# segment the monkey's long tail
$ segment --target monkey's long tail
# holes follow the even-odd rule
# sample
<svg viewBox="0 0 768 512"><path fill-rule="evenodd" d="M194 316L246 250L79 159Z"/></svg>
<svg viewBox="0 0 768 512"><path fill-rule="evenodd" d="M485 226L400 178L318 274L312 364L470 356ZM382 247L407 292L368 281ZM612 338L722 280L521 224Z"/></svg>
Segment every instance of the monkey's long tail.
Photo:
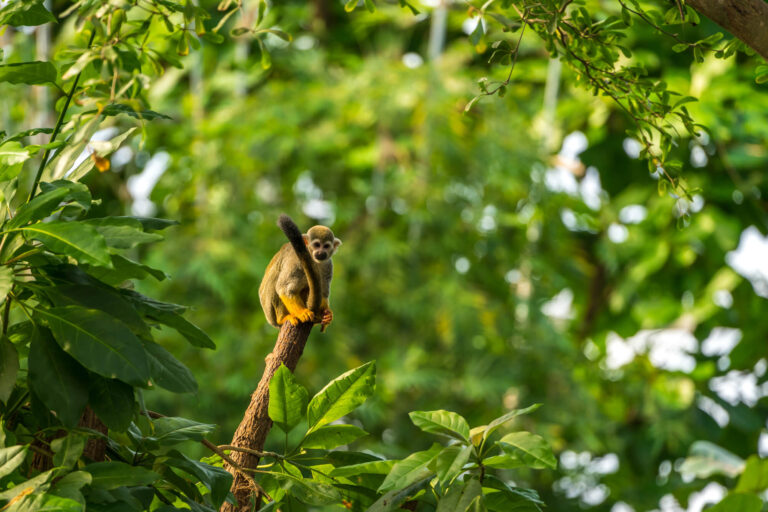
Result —
<svg viewBox="0 0 768 512"><path fill-rule="evenodd" d="M308 282L309 288L309 293L307 303L307 307L319 318L322 313L319 311L321 303L321 283L319 274L317 273L308 250L307 249L301 232L292 219L287 214L281 214L278 219L277 223L288 239L297 255L300 261Z"/></svg>

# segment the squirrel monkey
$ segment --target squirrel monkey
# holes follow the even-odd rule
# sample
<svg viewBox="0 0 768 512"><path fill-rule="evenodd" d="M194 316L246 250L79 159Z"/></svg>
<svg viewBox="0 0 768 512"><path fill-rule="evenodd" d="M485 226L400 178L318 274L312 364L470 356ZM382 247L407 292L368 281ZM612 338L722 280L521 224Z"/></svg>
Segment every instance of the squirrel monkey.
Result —
<svg viewBox="0 0 768 512"><path fill-rule="evenodd" d="M259 298L267 320L271 325L278 327L287 321L295 326L300 322L310 322L315 320L315 315L306 305L309 292L309 285L299 259L290 243L285 243L268 264L259 289ZM309 252L316 271L320 277L322 297L321 307L322 315L321 322L323 329L334 319L328 301L333 270L332 257L341 242L328 227L318 225L311 228L302 236Z"/></svg>

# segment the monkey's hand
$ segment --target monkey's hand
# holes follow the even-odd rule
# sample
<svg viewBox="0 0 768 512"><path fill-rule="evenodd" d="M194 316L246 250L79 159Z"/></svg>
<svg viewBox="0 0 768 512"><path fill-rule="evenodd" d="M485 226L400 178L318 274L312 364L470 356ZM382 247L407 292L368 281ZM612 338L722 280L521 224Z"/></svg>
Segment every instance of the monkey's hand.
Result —
<svg viewBox="0 0 768 512"><path fill-rule="evenodd" d="M323 315L321 320L321 324L322 326L326 326L330 324L332 322L333 318L333 313L330 309L326 309L323 311Z"/></svg>

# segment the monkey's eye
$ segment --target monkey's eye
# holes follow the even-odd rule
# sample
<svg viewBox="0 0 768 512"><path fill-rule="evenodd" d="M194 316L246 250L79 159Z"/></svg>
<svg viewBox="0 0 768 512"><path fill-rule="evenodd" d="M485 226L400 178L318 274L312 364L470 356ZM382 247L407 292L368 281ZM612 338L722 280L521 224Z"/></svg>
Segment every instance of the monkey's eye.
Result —
<svg viewBox="0 0 768 512"><path fill-rule="evenodd" d="M313 247L318 248L322 245L321 244L319 241L314 241L312 244Z"/></svg>
<svg viewBox="0 0 768 512"><path fill-rule="evenodd" d="M324 248L329 249L331 246L331 244L326 242L324 245Z"/></svg>

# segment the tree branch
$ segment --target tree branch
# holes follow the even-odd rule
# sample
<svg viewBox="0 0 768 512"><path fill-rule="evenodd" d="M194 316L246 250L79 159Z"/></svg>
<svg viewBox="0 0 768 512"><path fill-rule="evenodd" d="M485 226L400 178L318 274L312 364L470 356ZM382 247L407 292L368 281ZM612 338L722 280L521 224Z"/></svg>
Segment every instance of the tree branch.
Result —
<svg viewBox="0 0 768 512"><path fill-rule="evenodd" d="M264 445L272 424L268 414L269 394L269 383L276 370L283 364L293 372L299 361L314 323L308 322L300 323L294 327L290 322L285 322L281 327L274 349L265 359L266 367L243 418L232 439L229 457L240 469L256 469L260 459L258 453L263 452ZM320 279L315 269L297 226L287 215L281 215L278 224L288 238L302 263L310 287L307 307L318 315L321 301ZM237 506L224 502L220 512L238 512L251 510L251 501L255 498L255 510L260 508L260 496L246 476L230 464L226 464L225 468L234 475L234 480L231 488L237 502Z"/></svg>
<svg viewBox="0 0 768 512"><path fill-rule="evenodd" d="M686 0L686 4L713 21L742 41L753 49L768 62L768 3L762 0Z"/></svg>

